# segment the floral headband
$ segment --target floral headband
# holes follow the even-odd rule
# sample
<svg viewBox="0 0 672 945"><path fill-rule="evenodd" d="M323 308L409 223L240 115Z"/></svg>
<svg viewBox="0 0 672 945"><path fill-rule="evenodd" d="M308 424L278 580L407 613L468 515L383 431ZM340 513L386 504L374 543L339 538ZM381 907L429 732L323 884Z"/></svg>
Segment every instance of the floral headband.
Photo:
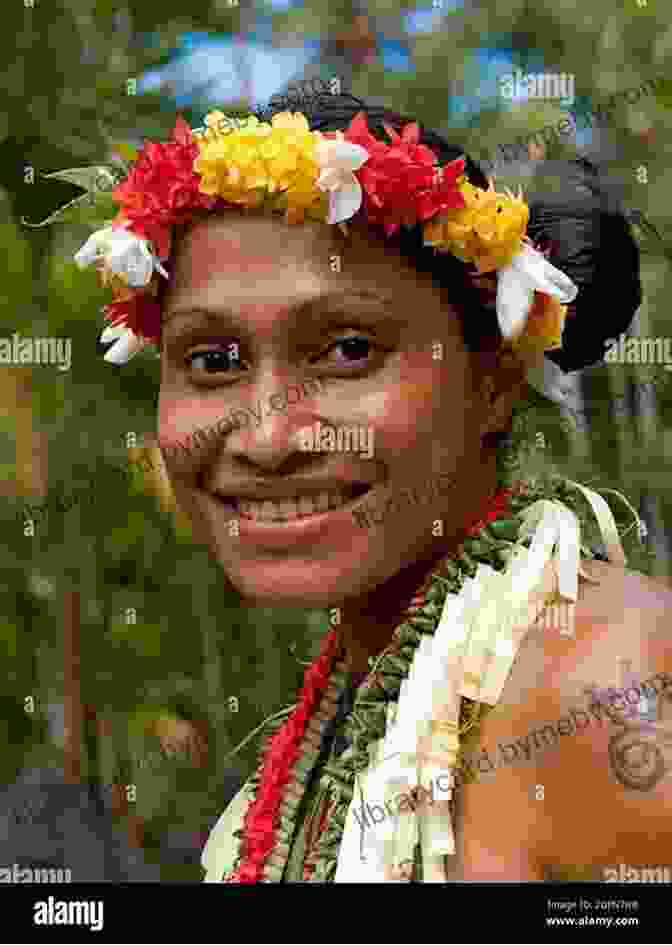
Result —
<svg viewBox="0 0 672 945"><path fill-rule="evenodd" d="M497 193L491 178L488 190L471 185L464 174L464 157L440 167L434 151L419 143L418 123L407 124L400 134L385 124L391 143L380 142L370 132L364 111L357 114L344 132L311 132L305 114L285 112L273 116L269 124L251 116L240 121L213 110L205 119L205 128L191 130L179 116L169 143L146 142L124 180L118 183L109 171L101 177L110 183L107 194L95 194L102 206L111 197L120 209L102 230L95 231L73 258L81 268L94 263L113 294L113 302L102 310L110 325L101 333L101 343L116 342L104 356L108 362L124 364L149 342L160 342L159 277L169 277L162 263L170 258L173 225L188 223L197 211L230 208L260 208L283 213L288 225L314 219L347 229L346 222L359 214L370 224L382 225L388 237L403 226L423 225L424 244L475 266L479 274L497 273L496 310L502 337L530 359L560 347L567 304L575 299L578 289L568 277L552 265L525 235L530 211L521 194ZM75 169L55 175L80 184L87 169Z"/></svg>

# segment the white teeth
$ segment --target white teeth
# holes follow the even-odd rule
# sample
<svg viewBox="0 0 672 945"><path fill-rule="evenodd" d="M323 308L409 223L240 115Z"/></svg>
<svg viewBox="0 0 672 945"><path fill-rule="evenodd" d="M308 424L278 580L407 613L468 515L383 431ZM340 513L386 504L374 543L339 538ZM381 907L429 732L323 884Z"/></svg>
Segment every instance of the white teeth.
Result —
<svg viewBox="0 0 672 945"><path fill-rule="evenodd" d="M260 518L263 520L270 520L274 518L277 506L277 504L271 501L264 501L261 505L261 511Z"/></svg>
<svg viewBox="0 0 672 945"><path fill-rule="evenodd" d="M282 519L284 520L297 517L297 504L296 500L290 499L285 499L279 503Z"/></svg>
<svg viewBox="0 0 672 945"><path fill-rule="evenodd" d="M325 492L318 493L316 500L316 507L319 512L324 512L328 510L329 506L329 493Z"/></svg>
<svg viewBox="0 0 672 945"><path fill-rule="evenodd" d="M298 502L298 515L303 516L313 514L315 506L314 500L312 496L300 496Z"/></svg>
<svg viewBox="0 0 672 945"><path fill-rule="evenodd" d="M274 501L268 500L261 502L241 499L237 502L239 511L243 516L264 521L285 521L325 512L338 507L350 501L350 496L335 492L322 492L316 495L306 495Z"/></svg>

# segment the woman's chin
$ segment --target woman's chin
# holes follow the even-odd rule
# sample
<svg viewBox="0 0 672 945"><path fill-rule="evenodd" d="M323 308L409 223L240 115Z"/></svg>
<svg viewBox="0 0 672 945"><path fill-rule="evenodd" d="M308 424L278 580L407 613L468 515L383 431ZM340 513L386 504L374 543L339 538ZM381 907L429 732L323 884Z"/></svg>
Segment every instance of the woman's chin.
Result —
<svg viewBox="0 0 672 945"><path fill-rule="evenodd" d="M313 609L326 609L336 607L349 598L364 593L367 589L362 583L361 567L355 583L355 576L333 574L333 567L321 568L317 562L306 562L305 566L291 566L287 561L275 566L271 564L256 564L249 567L232 566L230 562L221 562L230 582L246 601L257 606L269 607Z"/></svg>

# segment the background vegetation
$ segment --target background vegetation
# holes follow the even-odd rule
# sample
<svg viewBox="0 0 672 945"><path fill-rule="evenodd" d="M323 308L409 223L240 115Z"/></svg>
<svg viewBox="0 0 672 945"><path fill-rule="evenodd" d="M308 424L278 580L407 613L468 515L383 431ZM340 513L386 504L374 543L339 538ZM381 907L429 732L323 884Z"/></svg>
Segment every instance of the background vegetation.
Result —
<svg viewBox="0 0 672 945"><path fill-rule="evenodd" d="M72 338L72 370L6 366L0 372L0 453L3 541L0 547L0 650L4 683L0 707L0 782L11 786L22 769L57 767L67 782L104 793L118 829L171 879L201 880L197 859L207 830L255 759L256 737L232 760L226 756L260 721L292 700L303 671L327 625L326 614L244 611L224 588L221 572L195 543L162 474L137 473L131 487L113 469L144 450L160 465L153 444L159 361L143 354L121 371L102 363L96 348L100 306L108 300L92 272L79 273L71 257L91 232L90 226L26 228L20 220L38 222L79 193L78 188L40 176L55 170L90 164L124 152L124 143L167 137L177 112L171 89L128 95L128 80L174 57L181 33L201 30L250 38L258 17L271 24L271 42L282 49L318 36L322 51L303 74L337 76L357 94L421 117L478 157L566 115L553 102L504 106L492 80L504 57L518 67L575 74L577 131L575 143L530 150L530 161L511 165L497 183L515 185L540 169L539 160L575 157L579 145L600 162L626 201L656 228L638 225L645 295L638 326L642 336L666 336L669 323L672 170L667 159L672 142L669 85L635 104L619 103L607 128L593 127L591 141L583 142L580 116L605 97L669 71L672 42L669 8L660 0L628 0L618 8L607 2L489 0L452 7L434 0L434 20L424 32L411 35L403 27L413 9L395 0L372 0L366 9L347 0L315 0L279 11L248 3L194 0L188 5L172 0L153 5L134 1L123 7L108 0L11 0L1 34L0 185L0 255L6 262L0 297L4 338L14 333ZM629 543L631 566L662 577L670 576L672 374L659 367L602 365L568 382L588 422L565 434L539 416L530 434L543 433L547 459L583 482L621 490L636 503L649 528L643 547ZM196 127L208 105L244 113L246 100L210 101L202 91L179 110ZM411 69L392 71L381 54L384 36L393 36L410 54ZM62 512L54 501L94 477L96 488L90 499ZM32 533L22 522L23 504L37 501L49 504L49 518ZM621 524L629 520L614 503Z"/></svg>

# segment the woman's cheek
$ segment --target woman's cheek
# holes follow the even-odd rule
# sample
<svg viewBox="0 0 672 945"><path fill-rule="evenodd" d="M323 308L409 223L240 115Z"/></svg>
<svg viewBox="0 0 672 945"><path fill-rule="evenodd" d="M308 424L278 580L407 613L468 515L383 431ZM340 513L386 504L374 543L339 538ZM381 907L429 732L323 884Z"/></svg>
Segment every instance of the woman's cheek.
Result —
<svg viewBox="0 0 672 945"><path fill-rule="evenodd" d="M385 433L387 440L391 437L400 444L411 442L424 433L431 433L431 420L436 392L435 386L429 382L421 382L401 381L390 391L382 395L373 397L367 404L367 412L371 425Z"/></svg>
<svg viewBox="0 0 672 945"><path fill-rule="evenodd" d="M181 442L196 430L208 428L215 425L225 415L226 411L222 405L197 396L187 398L168 395L160 396L158 415L158 425L159 439L162 445L169 445Z"/></svg>

